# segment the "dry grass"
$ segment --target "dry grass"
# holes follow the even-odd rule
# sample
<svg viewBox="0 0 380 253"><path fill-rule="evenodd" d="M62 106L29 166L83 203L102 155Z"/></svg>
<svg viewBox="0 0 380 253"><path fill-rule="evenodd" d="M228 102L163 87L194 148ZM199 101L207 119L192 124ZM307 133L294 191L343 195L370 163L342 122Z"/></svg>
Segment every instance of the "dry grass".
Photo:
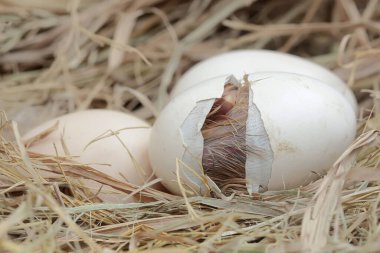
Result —
<svg viewBox="0 0 380 253"><path fill-rule="evenodd" d="M45 0L2 0L0 5L0 107L10 119L17 121L19 128L2 114L0 123L0 252L7 252L162 252L175 253L191 251L202 252L380 252L380 206L379 130L380 126L379 82L380 70L380 3L376 0L257 1L253 0L220 1L198 0L188 1L166 0L53 1ZM183 198L162 193L147 187L140 188L115 180L86 167L68 160L26 153L19 134L48 118L81 109L103 107L132 113L151 122L168 99L167 92L183 72L195 62L220 52L236 48L267 48L296 54L308 58L333 70L345 80L355 92L360 103L357 140L342 156L325 177L304 188L277 192L267 192L252 196L237 193L233 199ZM100 203L81 181L81 177L112 185L121 195L140 194L156 199L149 203L111 204Z"/></svg>

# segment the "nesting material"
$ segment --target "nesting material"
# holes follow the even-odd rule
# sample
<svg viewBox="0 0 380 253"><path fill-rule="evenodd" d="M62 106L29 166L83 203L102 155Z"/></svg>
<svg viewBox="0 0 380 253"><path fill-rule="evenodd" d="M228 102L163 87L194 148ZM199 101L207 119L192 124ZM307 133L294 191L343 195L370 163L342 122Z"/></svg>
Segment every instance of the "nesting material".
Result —
<svg viewBox="0 0 380 253"><path fill-rule="evenodd" d="M306 1L300 0L282 1L226 0L218 1L178 0L54 1L4 0L0 5L0 252L142 252L146 253L169 252L315 252L380 252L379 242L379 149L380 108L379 104L380 42L376 22L380 17L378 1ZM267 49L294 54L323 66L335 72L353 91L359 103L356 140L340 157L325 176L304 187L249 195L238 187L232 189L233 195L209 197L190 196L186 188L177 196L153 189L149 184L140 187L108 176L88 166L68 158L28 153L21 140L22 134L45 121L67 113L90 108L104 108L130 113L153 124L158 113L168 101L174 85L183 73L198 62L224 52L252 48ZM124 200L132 196L147 196L154 202L120 204L102 203L82 181L91 180L108 186ZM211 99L204 113L204 119L216 101ZM220 98L224 92L223 87L215 93L215 98ZM324 160L324 155L315 159Z"/></svg>

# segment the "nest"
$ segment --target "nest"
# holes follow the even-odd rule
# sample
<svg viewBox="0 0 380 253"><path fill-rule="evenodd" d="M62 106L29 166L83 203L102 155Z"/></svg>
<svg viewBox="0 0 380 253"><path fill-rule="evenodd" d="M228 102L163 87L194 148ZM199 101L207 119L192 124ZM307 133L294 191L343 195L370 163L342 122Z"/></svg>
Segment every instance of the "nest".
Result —
<svg viewBox="0 0 380 253"><path fill-rule="evenodd" d="M221 1L131 0L90 1L7 0L0 2L0 107L3 112L0 119L0 252L11 252L185 252L379 252L380 218L379 118L380 30L379 26L380 6L377 0L360 1L346 0L323 1L279 0L258 1L252 0ZM228 198L214 198L175 196L152 189L148 185L137 187L109 177L87 166L62 158L28 153L19 138L22 133L45 120L67 113L88 108L107 108L131 113L143 119L153 122L159 110L168 100L168 93L180 75L196 62L222 52L240 48L265 48L299 55L329 68L341 77L354 90L360 105L356 140L325 175L310 185L292 190L261 193L251 196L237 190ZM81 180L84 179L97 181L110 186L122 197L139 194L155 201L145 203L111 204L99 202Z"/></svg>

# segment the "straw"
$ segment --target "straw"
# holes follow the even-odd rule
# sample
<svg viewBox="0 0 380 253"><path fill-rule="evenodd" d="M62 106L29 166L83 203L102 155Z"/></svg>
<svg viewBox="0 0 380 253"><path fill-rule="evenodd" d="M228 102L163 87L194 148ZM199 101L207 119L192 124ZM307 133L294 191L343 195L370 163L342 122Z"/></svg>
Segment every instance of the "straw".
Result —
<svg viewBox="0 0 380 253"><path fill-rule="evenodd" d="M56 1L40 0L4 0L0 5L0 252L143 252L147 253L224 252L379 252L380 150L379 144L380 112L379 94L380 52L379 26L380 4L378 0L360 1L351 0L317 1L241 0L237 1L167 0ZM152 188L150 184L138 186L110 177L86 164L81 164L68 157L50 156L29 152L20 139L25 132L44 121L67 113L90 108L107 108L133 114L152 123L168 100L170 91L180 76L196 62L221 52L241 48L263 48L292 53L323 65L339 75L354 91L360 105L356 140L341 156L332 168L318 180L300 188L278 191L270 191L249 195L246 191L234 189L232 195L211 197L187 196L185 188L181 197ZM121 204L103 203L96 195L108 190L124 199L132 196L149 198L151 202ZM104 184L107 189L93 189L87 184L92 181ZM37 138L42 138L53 130L53 126Z"/></svg>

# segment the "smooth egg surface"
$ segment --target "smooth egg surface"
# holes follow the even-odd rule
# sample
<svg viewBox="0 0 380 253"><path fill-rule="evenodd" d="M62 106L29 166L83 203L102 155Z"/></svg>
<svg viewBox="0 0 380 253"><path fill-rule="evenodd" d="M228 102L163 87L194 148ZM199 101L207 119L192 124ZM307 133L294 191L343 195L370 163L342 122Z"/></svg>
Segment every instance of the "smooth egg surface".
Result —
<svg viewBox="0 0 380 253"><path fill-rule="evenodd" d="M171 97L174 97L191 87L200 83L207 84L207 80L213 78L220 77L222 81L226 76L233 75L238 79L242 78L244 74L248 74L262 72L284 72L300 74L319 80L335 89L346 98L351 105L356 114L358 110L357 102L353 93L349 87L336 75L329 70L315 63L297 56L269 50L236 50L217 55L200 62L196 64L183 74L183 76L179 79L171 93Z"/></svg>
<svg viewBox="0 0 380 253"><path fill-rule="evenodd" d="M66 156L64 145L69 153L74 160L87 165L120 181L126 181L136 185L142 185L152 178L152 172L148 157L148 146L150 133L151 129L149 124L139 119L132 115L116 111L96 109L71 113L48 121L33 129L26 133L23 137L23 141L26 141L34 136L51 127L58 122L58 127L46 137L33 143L28 148L29 151L50 155ZM117 202L123 202L120 197L104 194L99 195L104 201ZM100 184L92 182L92 186L96 188L100 188ZM103 138L98 137L109 135Z"/></svg>

